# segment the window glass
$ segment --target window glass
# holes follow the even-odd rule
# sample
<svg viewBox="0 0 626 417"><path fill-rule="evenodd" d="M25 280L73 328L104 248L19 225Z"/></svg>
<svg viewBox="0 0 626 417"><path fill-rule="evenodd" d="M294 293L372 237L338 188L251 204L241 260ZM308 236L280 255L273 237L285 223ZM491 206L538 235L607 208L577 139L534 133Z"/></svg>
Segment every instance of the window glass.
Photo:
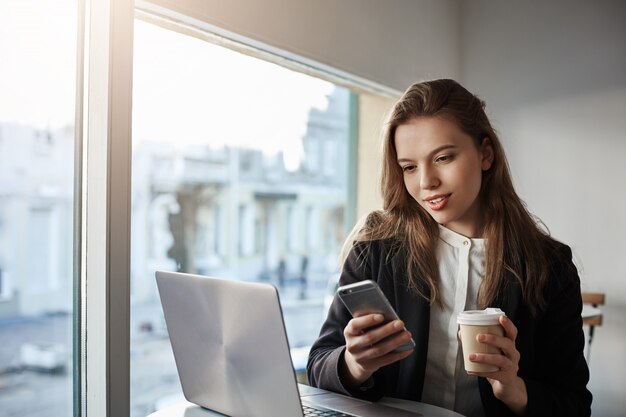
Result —
<svg viewBox="0 0 626 417"><path fill-rule="evenodd" d="M31 0L0 0L0 415L5 416L72 416L72 400L73 218L75 83L78 5L76 0L41 1Z"/></svg>
<svg viewBox="0 0 626 417"><path fill-rule="evenodd" d="M133 143L131 301L131 386L132 416L140 417L181 399L181 392L153 275L157 269L175 270L242 280L268 282L279 288L295 368L302 377L309 346L316 338L325 313L328 283L338 274L337 256L346 233L346 212L355 210L348 204L349 154L351 92L337 85L139 20L135 21L133 109Z"/></svg>

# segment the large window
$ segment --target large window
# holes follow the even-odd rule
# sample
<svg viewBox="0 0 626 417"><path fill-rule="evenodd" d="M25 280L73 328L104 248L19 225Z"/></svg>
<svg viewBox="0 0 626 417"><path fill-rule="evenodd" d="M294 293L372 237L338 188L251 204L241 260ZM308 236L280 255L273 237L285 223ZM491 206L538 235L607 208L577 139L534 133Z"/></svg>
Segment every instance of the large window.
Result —
<svg viewBox="0 0 626 417"><path fill-rule="evenodd" d="M73 219L75 84L78 0L41 1L29 0L20 1L0 0L0 414L5 417L25 415L39 417L72 415L72 352Z"/></svg>
<svg viewBox="0 0 626 417"><path fill-rule="evenodd" d="M302 373L310 344L316 339L323 317L327 284L338 274L337 256L348 229L346 218L353 218L354 203L349 201L348 186L350 181L352 128L350 115L354 94L342 87L202 40L136 19L134 50L131 300L131 415L140 417L180 398L181 392L154 280L155 269L175 270L240 280L269 282L279 289L295 368Z"/></svg>
<svg viewBox="0 0 626 417"><path fill-rule="evenodd" d="M356 130L360 141L376 129L357 127L356 102L363 113L363 90L357 95L344 87L305 74L317 74L346 83L350 76L272 48L235 44L202 31L220 31L149 3L126 0L0 0L0 416L128 415L139 417L180 398L180 387L154 281L154 270L167 269L274 284L279 289L295 368L302 374L308 349L318 332L338 271L338 250L355 218L356 182ZM369 91L369 82L352 84Z"/></svg>

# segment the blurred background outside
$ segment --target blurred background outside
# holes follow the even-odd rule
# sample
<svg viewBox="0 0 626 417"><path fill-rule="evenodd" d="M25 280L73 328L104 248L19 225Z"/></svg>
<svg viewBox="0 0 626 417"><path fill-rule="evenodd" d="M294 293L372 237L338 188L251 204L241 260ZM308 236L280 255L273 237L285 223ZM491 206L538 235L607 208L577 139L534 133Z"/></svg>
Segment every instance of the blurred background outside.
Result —
<svg viewBox="0 0 626 417"><path fill-rule="evenodd" d="M180 398L181 392L154 279L154 270L165 269L271 283L279 289L295 366L301 370L324 317L326 287L338 273L337 257L355 207L349 196L351 146L354 93L330 83L136 19L133 106L131 310L131 416L142 416ZM2 0L0 4L0 71L0 265L0 408L2 416L72 416L73 227L77 2L69 0L49 4L33 1L15 3Z"/></svg>

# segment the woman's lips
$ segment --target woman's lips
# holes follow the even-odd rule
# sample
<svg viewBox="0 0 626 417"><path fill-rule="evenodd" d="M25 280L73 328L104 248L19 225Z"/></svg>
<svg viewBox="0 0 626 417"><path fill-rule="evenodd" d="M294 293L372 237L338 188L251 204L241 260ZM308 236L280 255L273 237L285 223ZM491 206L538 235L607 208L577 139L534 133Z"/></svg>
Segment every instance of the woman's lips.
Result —
<svg viewBox="0 0 626 417"><path fill-rule="evenodd" d="M443 209L446 205L449 200L449 198L451 194L446 194L448 195L442 195L430 196L424 199L424 200L427 204L429 208L435 211Z"/></svg>

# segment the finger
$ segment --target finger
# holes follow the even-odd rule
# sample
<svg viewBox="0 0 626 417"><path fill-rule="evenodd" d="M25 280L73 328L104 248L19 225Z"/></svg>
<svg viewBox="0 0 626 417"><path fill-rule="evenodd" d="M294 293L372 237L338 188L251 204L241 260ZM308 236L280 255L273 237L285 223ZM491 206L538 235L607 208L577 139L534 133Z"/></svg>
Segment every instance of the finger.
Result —
<svg viewBox="0 0 626 417"><path fill-rule="evenodd" d="M477 353L473 353L468 356L471 362L487 364L492 365L501 369L506 368L510 366L510 360L504 356L499 354Z"/></svg>
<svg viewBox="0 0 626 417"><path fill-rule="evenodd" d="M519 362L520 354L515 345L514 341L508 338L500 336L488 334L477 334L477 340L481 343L493 346L499 349L501 353L513 363L517 365Z"/></svg>
<svg viewBox="0 0 626 417"><path fill-rule="evenodd" d="M516 350L514 341L506 337L490 334L478 334L475 339L480 343L485 344L496 347L506 354L506 356L511 356L512 351Z"/></svg>
<svg viewBox="0 0 626 417"><path fill-rule="evenodd" d="M371 346L361 351L351 354L355 360L360 366L369 371L374 371L381 367L405 358L411 355L413 351L413 349L406 350L401 352L394 352L393 350L410 339L410 335L409 333L405 339L402 335L395 337L396 343L385 342L377 345Z"/></svg>
<svg viewBox="0 0 626 417"><path fill-rule="evenodd" d="M401 320L395 320L378 327L368 330L364 333L365 339L370 344L374 344L394 334L402 331L406 331L404 324Z"/></svg>
<svg viewBox="0 0 626 417"><path fill-rule="evenodd" d="M406 344L411 340L411 333L405 330L397 334L385 338L377 343L371 345L363 354L368 354L374 357L381 357L386 355L390 353L396 353L395 350ZM409 349L410 352L413 349Z"/></svg>
<svg viewBox="0 0 626 417"><path fill-rule="evenodd" d="M499 371L487 372L477 372L471 371L466 373L471 376L482 377L486 378L492 385L495 381L499 381L500 383L507 384L515 378L516 374L507 371L501 370L503 371Z"/></svg>
<svg viewBox="0 0 626 417"><path fill-rule="evenodd" d="M398 361L404 359L412 354L413 350L406 350L408 351L397 352L393 352L383 356L377 358L371 361L368 365L376 369L383 367Z"/></svg>
<svg viewBox="0 0 626 417"><path fill-rule="evenodd" d="M365 332L360 335L350 337L346 339L346 348L353 356L358 357L359 361L371 360L385 355L403 345L411 340L411 334L406 330L400 330L404 327L401 322L396 321L388 324L379 329Z"/></svg>
<svg viewBox="0 0 626 417"><path fill-rule="evenodd" d="M502 355L496 354L473 353L468 356L471 362L487 364L494 366L499 369L497 371L487 372L468 372L468 374L472 375L489 377L500 380L510 378L508 377L517 375L518 368L517 363L514 362Z"/></svg>
<svg viewBox="0 0 626 417"><path fill-rule="evenodd" d="M349 321L348 324L344 330L344 336L347 333L351 335L357 335L362 333L365 329L381 324L384 320L384 316L381 314L370 314L354 318Z"/></svg>
<svg viewBox="0 0 626 417"><path fill-rule="evenodd" d="M517 336L518 332L517 328L513 323L507 316L504 315L499 318L499 321L503 328L505 332L505 336L512 340L513 341L515 341Z"/></svg>
<svg viewBox="0 0 626 417"><path fill-rule="evenodd" d="M358 335L352 335L351 339L346 338L346 345L356 350L365 349L378 344L383 340L397 333L401 334L404 328L404 325L399 319L381 326L370 330L360 332ZM385 350L395 338L384 341L386 342L377 347L382 350ZM410 333L405 330L405 339L410 339ZM377 355L378 356L386 353L390 350L394 349L398 346L393 346L392 348Z"/></svg>

